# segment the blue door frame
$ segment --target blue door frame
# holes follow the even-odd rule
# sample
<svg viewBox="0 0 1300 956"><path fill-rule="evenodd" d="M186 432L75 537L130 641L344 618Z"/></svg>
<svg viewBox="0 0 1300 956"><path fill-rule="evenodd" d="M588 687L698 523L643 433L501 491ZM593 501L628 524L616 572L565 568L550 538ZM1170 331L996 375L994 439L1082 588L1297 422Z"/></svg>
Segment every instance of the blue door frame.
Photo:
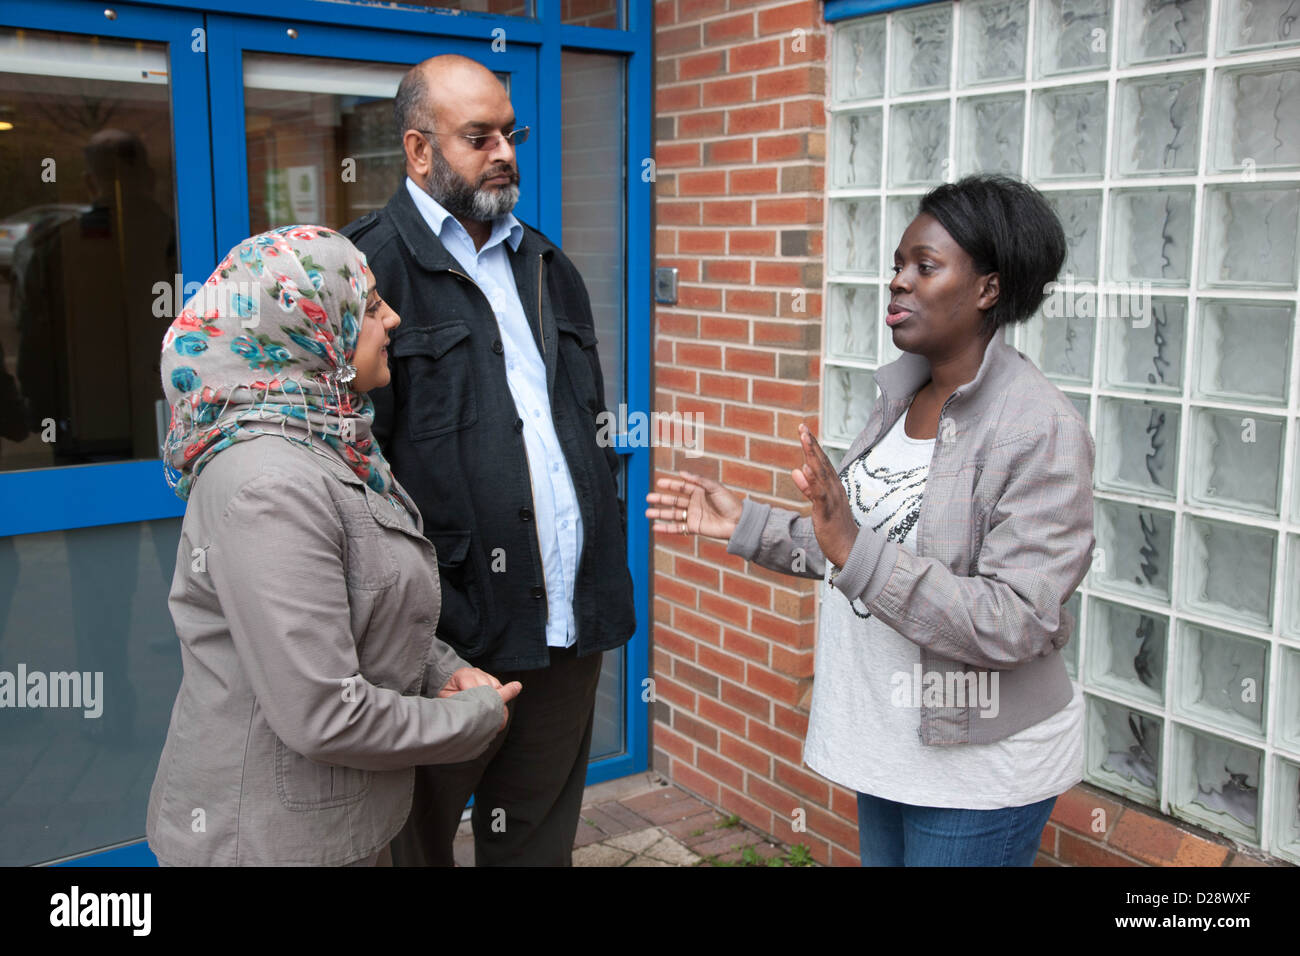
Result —
<svg viewBox="0 0 1300 956"><path fill-rule="evenodd" d="M181 265L185 281L204 281L223 252L245 236L249 227L243 113L242 54L243 50L393 62L415 62L440 52L459 52L512 74L512 98L521 121L533 126L528 155L520 157L525 182L545 184L521 197L520 216L563 242L562 147L562 55L565 50L621 54L626 63L626 402L631 409L651 409L650 273L652 260L651 183L641 173L644 160L652 156L653 0L625 0L622 31L562 24L559 0L535 0L535 18L432 11L363 2L280 0L269 18L265 0L225 0L217 11L210 0L146 0L114 5L115 19L105 17L105 4L71 0L16 0L0 10L0 25L168 43ZM0 537L181 516L185 508L166 485L159 459L0 473L0 501L25 503L23 508L0 508ZM651 484L651 449L619 444L627 466L628 558L633 577L638 630L627 646L624 694L625 752L590 764L588 784L621 777L648 767L649 708L641 693L649 671L649 523L639 506ZM143 841L130 841L55 865L150 865L155 861ZM218 144L213 130L241 131ZM205 51L194 50L199 29L204 30ZM505 40L505 52L491 53L493 41Z"/></svg>

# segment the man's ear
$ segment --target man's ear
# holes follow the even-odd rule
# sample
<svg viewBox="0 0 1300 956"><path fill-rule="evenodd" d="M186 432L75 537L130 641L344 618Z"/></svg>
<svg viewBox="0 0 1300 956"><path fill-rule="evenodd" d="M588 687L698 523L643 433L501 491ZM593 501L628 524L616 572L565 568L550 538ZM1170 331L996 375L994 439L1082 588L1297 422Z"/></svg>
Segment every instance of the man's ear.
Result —
<svg viewBox="0 0 1300 956"><path fill-rule="evenodd" d="M432 147L424 135L414 129L405 131L403 138L403 146L406 158L406 171L417 183L422 184L426 181L433 167L432 152Z"/></svg>

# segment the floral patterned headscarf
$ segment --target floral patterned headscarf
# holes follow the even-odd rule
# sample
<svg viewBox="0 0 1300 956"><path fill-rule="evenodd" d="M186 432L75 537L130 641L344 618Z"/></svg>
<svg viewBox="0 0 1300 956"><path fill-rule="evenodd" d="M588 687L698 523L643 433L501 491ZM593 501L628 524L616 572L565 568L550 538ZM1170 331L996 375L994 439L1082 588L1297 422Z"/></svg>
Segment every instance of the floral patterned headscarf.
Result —
<svg viewBox="0 0 1300 956"><path fill-rule="evenodd" d="M370 434L375 411L370 397L351 388L355 370L351 365L372 277L365 258L343 235L316 225L286 226L248 238L232 249L171 325L162 342L162 385L172 413L164 454L167 481L179 497L187 499L195 479L216 454L232 444L264 435L280 436L341 459L373 489L415 513L415 507L395 484L388 464Z"/></svg>

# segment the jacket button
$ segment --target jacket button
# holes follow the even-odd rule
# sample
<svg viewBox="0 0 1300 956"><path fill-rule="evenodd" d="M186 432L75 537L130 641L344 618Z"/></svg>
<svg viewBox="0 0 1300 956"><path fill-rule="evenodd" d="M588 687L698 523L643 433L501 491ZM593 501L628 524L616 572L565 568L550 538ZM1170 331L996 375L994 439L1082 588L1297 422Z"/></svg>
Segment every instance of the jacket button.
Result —
<svg viewBox="0 0 1300 956"><path fill-rule="evenodd" d="M526 522L533 520L533 510L527 507L520 508L519 515L520 519Z"/></svg>
<svg viewBox="0 0 1300 956"><path fill-rule="evenodd" d="M540 586L533 586L530 591L531 596L535 599L541 599L545 594L545 589Z"/></svg>
<svg viewBox="0 0 1300 956"><path fill-rule="evenodd" d="M514 422L514 428L516 432L522 432L523 428L523 420L520 418L516 418Z"/></svg>
<svg viewBox="0 0 1300 956"><path fill-rule="evenodd" d="M497 354L502 354L504 351L503 345L500 339L498 339L493 341L492 346L492 351Z"/></svg>

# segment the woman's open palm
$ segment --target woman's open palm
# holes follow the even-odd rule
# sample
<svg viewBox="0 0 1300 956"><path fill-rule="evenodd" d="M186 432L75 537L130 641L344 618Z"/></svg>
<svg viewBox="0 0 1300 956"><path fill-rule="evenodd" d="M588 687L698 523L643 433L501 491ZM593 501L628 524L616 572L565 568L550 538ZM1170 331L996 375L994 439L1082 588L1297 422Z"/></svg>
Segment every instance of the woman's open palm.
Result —
<svg viewBox="0 0 1300 956"><path fill-rule="evenodd" d="M651 492L646 495L647 504L658 506L646 508L646 516L654 520L653 530L657 532L690 533L729 540L743 511L743 499L714 480L681 470L676 478L661 478L655 483L664 493Z"/></svg>

